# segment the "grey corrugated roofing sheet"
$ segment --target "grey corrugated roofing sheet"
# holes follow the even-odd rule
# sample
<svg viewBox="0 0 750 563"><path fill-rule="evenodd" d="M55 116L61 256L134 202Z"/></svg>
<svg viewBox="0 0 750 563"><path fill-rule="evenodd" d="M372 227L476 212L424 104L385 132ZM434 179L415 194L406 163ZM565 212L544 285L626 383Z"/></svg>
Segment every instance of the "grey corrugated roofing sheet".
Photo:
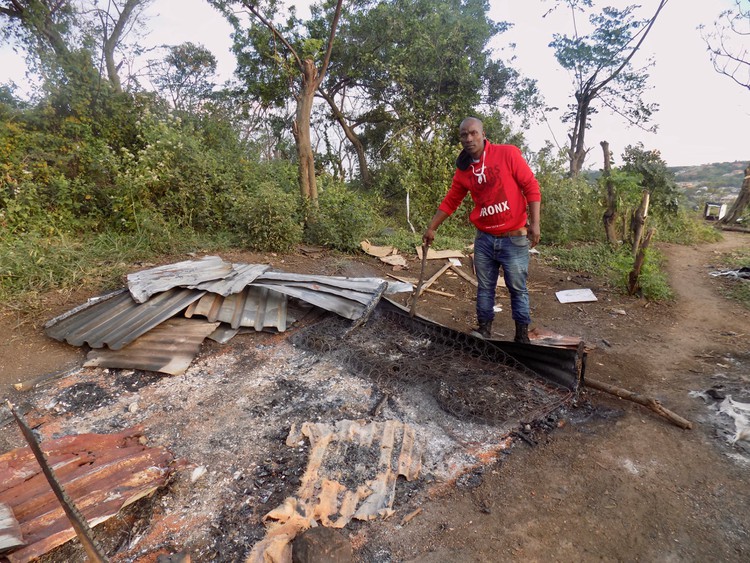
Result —
<svg viewBox="0 0 750 563"><path fill-rule="evenodd" d="M180 375L187 370L195 356L199 353L202 342L208 336L219 326L219 322L181 318L174 318L164 322L125 347L120 350L99 349L89 351L84 367L101 367L139 369L176 375Z"/></svg>
<svg viewBox="0 0 750 563"><path fill-rule="evenodd" d="M359 319L380 299L385 281L379 278L351 278L268 271L267 265L230 264L217 257L210 256L201 260L181 262L128 275L130 293L125 289L98 297L48 322L44 327L49 336L79 346L88 343L93 349L106 346L115 351L123 349L141 336L183 311L188 318L198 315L205 316L211 324L219 321L229 324L231 328L252 327L256 330L275 328L281 332L304 313L304 307L316 306L352 320ZM163 371L168 360L148 356L187 343L181 341L180 328L171 328L175 333L167 336L159 330L155 345L148 340L134 352L122 356L114 354L93 354L100 362L120 362L117 366ZM224 340L231 338L232 332L223 331L215 334L217 339ZM404 291L403 284L388 284L389 292ZM173 354L185 361L189 353L177 348ZM207 337L217 327L204 323ZM135 295L148 300L137 304ZM162 328L167 330L174 325L168 324Z"/></svg>
<svg viewBox="0 0 750 563"><path fill-rule="evenodd" d="M208 293L188 307L185 313L186 317L190 318L196 314L205 317L210 321L220 321L229 324L232 328L247 327L252 327L259 331L269 327L277 328L281 332L285 331L287 326L287 296L282 293L253 285L234 295L225 296Z"/></svg>
<svg viewBox="0 0 750 563"><path fill-rule="evenodd" d="M162 266L130 274L127 277L129 290L134 300L139 303L145 303L151 296L176 287L194 288L203 283L214 280L223 280L232 273L236 271L232 264L223 260L217 256L207 256L199 260L190 260Z"/></svg>
<svg viewBox="0 0 750 563"><path fill-rule="evenodd" d="M173 289L154 296L143 304L136 303L128 292L123 291L111 294L105 300L92 300L83 307L76 308L73 314L67 313L48 322L45 326L45 332L52 338L77 346L81 346L86 343L93 348L100 348L106 345L113 350L119 350L150 330L184 309L194 301L198 300L205 292L188 289Z"/></svg>
<svg viewBox="0 0 750 563"><path fill-rule="evenodd" d="M384 281L379 278L350 278L331 276L316 276L301 274L294 274L283 272L265 272L257 278L253 285L272 289L307 302L340 315L351 320L357 319L362 315L374 298L379 297L379 290Z"/></svg>
<svg viewBox="0 0 750 563"><path fill-rule="evenodd" d="M227 296L241 292L259 276L269 269L269 265L247 264L233 264L233 270L226 278L206 282L193 286L186 286L196 289L203 290L223 296Z"/></svg>

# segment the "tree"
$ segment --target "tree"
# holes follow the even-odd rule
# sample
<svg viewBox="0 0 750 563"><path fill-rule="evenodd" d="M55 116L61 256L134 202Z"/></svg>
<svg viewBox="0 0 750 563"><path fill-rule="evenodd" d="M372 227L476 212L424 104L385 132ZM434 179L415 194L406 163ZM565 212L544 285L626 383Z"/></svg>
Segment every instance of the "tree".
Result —
<svg viewBox="0 0 750 563"><path fill-rule="evenodd" d="M288 91L292 92L296 105L295 117L292 126L299 163L299 185L302 196L314 203L317 199L317 187L311 133L311 115L315 94L325 77L331 58L332 49L343 1L329 2L325 5L330 18L327 43L316 37L305 36L293 9L285 23L274 23L274 15L279 13L277 0L270 0L253 4L246 0L239 2L232 0L210 0L211 4L222 11L234 27L235 52L238 56L239 76L244 79L245 86L264 102L280 104L284 102L281 85L285 83ZM247 9L251 17L247 28L232 8L238 4Z"/></svg>
<svg viewBox="0 0 750 563"><path fill-rule="evenodd" d="M124 0L124 2L112 1L108 2L106 11L96 7L95 11L100 21L99 33L102 40L102 53L105 63L108 79L113 88L117 92L122 92L122 87L118 72L122 64L115 61L115 52L130 29L142 14L144 10L152 0Z"/></svg>
<svg viewBox="0 0 750 563"><path fill-rule="evenodd" d="M593 7L593 0L558 0L557 6L567 6L571 12L575 31L573 37L555 33L550 45L554 50L558 63L573 74L575 103L570 106L571 111L564 118L572 123L568 151L570 176L576 176L580 173L588 150L585 143L585 134L589 124L589 118L596 110L593 104L597 101L625 119L629 124L644 127L659 106L644 102L642 97L647 85L649 65L642 68L635 68L632 62L668 0L660 0L653 17L643 20L636 20L633 14L638 6L632 5L620 10L612 7L606 7L588 17L593 29L590 35L579 34L575 15Z"/></svg>
<svg viewBox="0 0 750 563"><path fill-rule="evenodd" d="M115 60L115 52L150 0L111 0L106 10L86 5L78 7L70 0L10 0L0 3L0 16L5 16L9 24L3 28L3 38L25 46L29 54L39 63L47 77L62 73L69 80L90 81L99 76L95 55L89 47L92 43L101 49L101 57L104 61L108 81L115 92L121 92L121 84L118 74L119 66ZM91 15L100 21L98 25L85 18Z"/></svg>
<svg viewBox="0 0 750 563"><path fill-rule="evenodd" d="M750 51L747 44L750 39L750 4L745 0L735 0L734 8L723 11L714 25L713 32L707 32L704 26L700 28L714 67L716 71L730 78L737 84L750 90ZM720 222L724 224L734 223L742 217L745 209L750 203L750 165L745 171L745 177L738 196L727 214Z"/></svg>
<svg viewBox="0 0 750 563"><path fill-rule="evenodd" d="M652 206L659 212L666 215L673 215L678 212L681 193L677 185L674 174L668 167L658 150L646 150L641 142L634 146L630 145L626 147L622 156L623 160L622 170L628 173L640 175L641 179L640 184L643 189L649 192Z"/></svg>
<svg viewBox="0 0 750 563"><path fill-rule="evenodd" d="M168 52L162 63L155 66L152 72L154 83L171 102L173 107L178 110L192 113L198 108L199 104L209 96L213 89L214 85L210 80L216 72L217 61L214 55L205 47L191 42L187 42L180 45L169 47Z"/></svg>
<svg viewBox="0 0 750 563"><path fill-rule="evenodd" d="M495 23L488 16L488 3L484 0L410 0L386 1L360 0L343 11L341 27L335 42L333 61L327 77L319 90L320 95L329 105L332 119L340 124L357 155L363 184L368 184L369 172L365 151L368 146L379 153L386 138L407 131L423 135L448 122L453 130L457 121L466 115L477 113L480 105L494 106L502 99L509 104L513 94L525 91L516 85L521 82L518 73L503 63L492 59L488 42L508 28L508 23Z"/></svg>
<svg viewBox="0 0 750 563"><path fill-rule="evenodd" d="M723 11L714 23L713 31L706 30L705 26L700 26L702 37L706 43L710 58L716 71L728 77L741 86L750 90L750 3L746 0L735 0L733 8Z"/></svg>

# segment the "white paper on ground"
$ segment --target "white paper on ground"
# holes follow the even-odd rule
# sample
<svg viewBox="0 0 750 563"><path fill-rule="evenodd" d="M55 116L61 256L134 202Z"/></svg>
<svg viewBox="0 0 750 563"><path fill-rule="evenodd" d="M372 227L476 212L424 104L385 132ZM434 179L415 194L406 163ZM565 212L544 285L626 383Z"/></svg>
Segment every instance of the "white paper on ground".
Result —
<svg viewBox="0 0 750 563"><path fill-rule="evenodd" d="M597 298L594 294L591 289L586 288L582 289L563 290L556 292L556 296L561 303L565 303L588 302L597 301Z"/></svg>

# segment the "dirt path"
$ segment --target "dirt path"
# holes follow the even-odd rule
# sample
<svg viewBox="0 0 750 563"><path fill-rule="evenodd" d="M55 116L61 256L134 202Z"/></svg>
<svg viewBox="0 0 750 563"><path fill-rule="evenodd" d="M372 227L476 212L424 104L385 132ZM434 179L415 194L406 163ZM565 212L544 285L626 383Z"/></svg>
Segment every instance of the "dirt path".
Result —
<svg viewBox="0 0 750 563"><path fill-rule="evenodd" d="M737 306L719 295L715 281L707 274L711 271L717 269L716 260L717 254L750 244L749 235L733 232L724 232L724 240L717 243L698 247L693 246L668 245L663 248L668 257L667 270L671 285L676 295L672 324L664 333L664 346L670 352L653 357L657 369L665 365L660 362L693 355L706 348L707 344L714 342L721 344L728 338L733 338L732 333L747 335L748 315L747 311L738 310Z"/></svg>

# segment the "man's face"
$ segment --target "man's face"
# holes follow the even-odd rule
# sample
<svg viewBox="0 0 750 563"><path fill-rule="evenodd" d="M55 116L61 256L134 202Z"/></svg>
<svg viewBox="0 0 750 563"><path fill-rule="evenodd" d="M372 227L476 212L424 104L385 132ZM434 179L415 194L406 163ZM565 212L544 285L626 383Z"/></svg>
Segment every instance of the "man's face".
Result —
<svg viewBox="0 0 750 563"><path fill-rule="evenodd" d="M475 158L481 155L484 145L484 134L482 125L479 121L469 119L461 123L459 131L461 144L465 150Z"/></svg>

